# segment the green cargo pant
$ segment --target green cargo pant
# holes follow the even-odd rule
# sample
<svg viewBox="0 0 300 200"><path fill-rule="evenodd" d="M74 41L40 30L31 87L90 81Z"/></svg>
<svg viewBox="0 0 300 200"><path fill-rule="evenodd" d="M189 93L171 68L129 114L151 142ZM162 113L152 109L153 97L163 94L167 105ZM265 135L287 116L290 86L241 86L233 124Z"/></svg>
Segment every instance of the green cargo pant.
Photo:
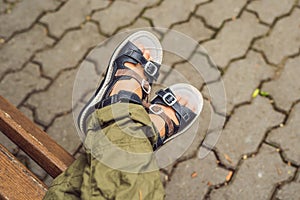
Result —
<svg viewBox="0 0 300 200"><path fill-rule="evenodd" d="M157 132L148 115L143 107L135 104L118 103L95 111L89 118L87 122L88 127L87 136L84 143L86 153L81 155L69 168L55 179L49 189L44 199L62 199L66 200L71 199L102 199L131 200L135 199L142 200L164 199L164 191L157 166L153 155L151 143L156 141L157 137Z"/></svg>

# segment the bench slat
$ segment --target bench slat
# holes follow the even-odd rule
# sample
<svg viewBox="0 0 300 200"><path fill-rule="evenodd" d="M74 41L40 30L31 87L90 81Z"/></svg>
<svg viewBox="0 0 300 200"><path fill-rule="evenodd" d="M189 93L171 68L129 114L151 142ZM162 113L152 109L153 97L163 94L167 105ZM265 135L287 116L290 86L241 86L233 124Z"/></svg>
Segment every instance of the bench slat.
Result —
<svg viewBox="0 0 300 200"><path fill-rule="evenodd" d="M0 189L1 187L0 194L0 199L34 199L39 200L37 199L42 199L45 194L47 190L47 186L42 182L35 176L21 163L4 147L0 143Z"/></svg>
<svg viewBox="0 0 300 200"><path fill-rule="evenodd" d="M64 149L59 145L44 132L40 129L22 113L15 107L6 100L0 95L0 131L2 132L11 140L16 144L26 153L42 167L48 173L54 178L66 169L75 159Z"/></svg>

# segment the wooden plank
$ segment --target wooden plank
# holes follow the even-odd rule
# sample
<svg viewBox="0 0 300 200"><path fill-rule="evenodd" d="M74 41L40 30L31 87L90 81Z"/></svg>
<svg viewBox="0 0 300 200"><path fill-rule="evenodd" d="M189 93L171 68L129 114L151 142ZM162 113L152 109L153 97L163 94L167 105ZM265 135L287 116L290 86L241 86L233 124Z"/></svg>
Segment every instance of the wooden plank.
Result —
<svg viewBox="0 0 300 200"><path fill-rule="evenodd" d="M0 143L0 199L11 199L11 200L15 199L17 200L22 199L26 200L33 199L37 200L43 198L47 190L47 186L36 177L22 164L4 147Z"/></svg>
<svg viewBox="0 0 300 200"><path fill-rule="evenodd" d="M54 178L66 169L75 159L64 149L48 136L45 132L40 129L31 121L15 107L6 100L0 95L0 131L1 131L16 144L34 160L43 168Z"/></svg>

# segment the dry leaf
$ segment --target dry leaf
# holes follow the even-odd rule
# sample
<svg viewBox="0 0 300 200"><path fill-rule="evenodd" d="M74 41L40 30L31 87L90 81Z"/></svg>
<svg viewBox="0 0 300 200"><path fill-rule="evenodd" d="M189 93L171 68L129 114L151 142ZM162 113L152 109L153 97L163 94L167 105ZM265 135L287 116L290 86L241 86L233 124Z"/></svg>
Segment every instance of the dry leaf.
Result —
<svg viewBox="0 0 300 200"><path fill-rule="evenodd" d="M231 172L230 170L228 174L226 177L226 181L229 181L231 178L233 174L232 170Z"/></svg>
<svg viewBox="0 0 300 200"><path fill-rule="evenodd" d="M193 178L197 177L197 172L193 172L191 175L192 179Z"/></svg>
<svg viewBox="0 0 300 200"><path fill-rule="evenodd" d="M230 163L232 164L232 161L230 157L226 154L224 154L225 159Z"/></svg>

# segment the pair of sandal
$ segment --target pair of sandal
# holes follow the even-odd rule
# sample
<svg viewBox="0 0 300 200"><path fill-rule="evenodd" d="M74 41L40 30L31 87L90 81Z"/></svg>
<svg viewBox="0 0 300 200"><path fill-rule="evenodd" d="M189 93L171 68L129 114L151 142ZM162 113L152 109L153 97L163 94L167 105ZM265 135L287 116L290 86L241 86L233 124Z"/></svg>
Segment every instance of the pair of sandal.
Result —
<svg viewBox="0 0 300 200"><path fill-rule="evenodd" d="M162 60L162 48L160 42L152 33L144 31L139 31L129 36L117 47L112 56L109 63L104 80L102 81L95 94L82 110L78 118L78 127L84 134L86 131L86 119L93 111L118 102L127 102L142 105L152 114L160 116L165 121L165 135L161 138L160 133L157 142L153 146L154 150L183 133L192 125L200 114L203 100L202 96L198 90L192 86L184 83L176 84L156 92L156 96L148 103L148 97L151 91L152 84L159 76L159 71ZM122 90L115 94L111 95L111 93L116 83L121 80L128 80L130 79L135 79L140 85L142 92L141 98L138 94L133 92ZM161 106L169 107L173 109L179 123L176 124L164 111ZM131 63L135 65L139 64L143 69L144 76L142 77L135 71L125 65L125 63ZM189 104L192 104L194 109L192 110L184 105L180 104L176 96L188 97ZM148 59L144 57L143 52L134 44L142 44L149 52L152 58Z"/></svg>

